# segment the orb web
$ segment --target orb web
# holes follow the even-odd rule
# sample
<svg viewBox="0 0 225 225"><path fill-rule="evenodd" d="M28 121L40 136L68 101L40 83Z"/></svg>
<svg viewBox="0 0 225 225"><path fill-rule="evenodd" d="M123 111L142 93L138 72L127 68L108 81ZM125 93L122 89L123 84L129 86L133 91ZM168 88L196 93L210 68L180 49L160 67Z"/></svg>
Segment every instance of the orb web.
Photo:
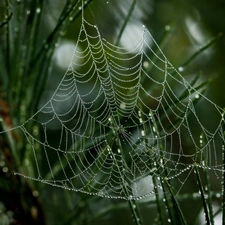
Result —
<svg viewBox="0 0 225 225"><path fill-rule="evenodd" d="M171 180L176 179L181 189L196 164L200 168L212 170L215 175L219 176L224 172L221 159L224 142L224 110L205 97L198 88L196 79L190 83L185 80L181 74L168 60L148 30L143 25L143 34L129 49L113 45L100 36L100 32L97 26L88 22L82 11L82 19L80 31L70 65L54 93L47 103L28 120L14 129L20 129L26 137L28 147L32 153L36 170L33 177L28 174L14 173L19 175L51 185L89 194L112 198L139 199L155 193L155 188L161 189L161 179ZM198 109L198 105L207 107L217 119L217 123L212 127L208 122L209 118L204 118ZM39 128L39 135L35 135L30 129L31 124Z"/></svg>

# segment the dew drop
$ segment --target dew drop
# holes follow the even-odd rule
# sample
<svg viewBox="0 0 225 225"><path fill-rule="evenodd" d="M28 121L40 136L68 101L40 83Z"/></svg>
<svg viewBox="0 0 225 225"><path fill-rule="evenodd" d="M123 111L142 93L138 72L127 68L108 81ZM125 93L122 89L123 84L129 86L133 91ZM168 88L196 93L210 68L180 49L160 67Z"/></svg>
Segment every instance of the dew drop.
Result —
<svg viewBox="0 0 225 225"><path fill-rule="evenodd" d="M5 173L9 172L8 171L8 168L7 167L3 167L2 171Z"/></svg>
<svg viewBox="0 0 225 225"><path fill-rule="evenodd" d="M32 193L34 197L38 197L39 196L39 192L36 190L35 189Z"/></svg>
<svg viewBox="0 0 225 225"><path fill-rule="evenodd" d="M219 198L221 197L221 194L220 193L216 193L216 197Z"/></svg>
<svg viewBox="0 0 225 225"><path fill-rule="evenodd" d="M178 70L180 72L181 72L185 69L183 67L179 67Z"/></svg>
<svg viewBox="0 0 225 225"><path fill-rule="evenodd" d="M165 28L166 31L169 31L171 29L170 25L166 25Z"/></svg>
<svg viewBox="0 0 225 225"><path fill-rule="evenodd" d="M199 98L199 94L196 94L195 97L197 100Z"/></svg>
<svg viewBox="0 0 225 225"><path fill-rule="evenodd" d="M122 102L121 101L120 107L121 109L125 109L126 107L126 103Z"/></svg>
<svg viewBox="0 0 225 225"><path fill-rule="evenodd" d="M82 7L81 6L77 9L82 10Z"/></svg>
<svg viewBox="0 0 225 225"><path fill-rule="evenodd" d="M67 31L61 31L59 32L60 36L65 36L66 32Z"/></svg>
<svg viewBox="0 0 225 225"><path fill-rule="evenodd" d="M30 14L30 10L27 10L26 14L29 15Z"/></svg>
<svg viewBox="0 0 225 225"><path fill-rule="evenodd" d="M198 193L193 193L193 197L196 198L199 196Z"/></svg>
<svg viewBox="0 0 225 225"><path fill-rule="evenodd" d="M69 17L69 20L72 21L73 19L73 17Z"/></svg>
<svg viewBox="0 0 225 225"><path fill-rule="evenodd" d="M171 219L168 219L168 223L171 223Z"/></svg>
<svg viewBox="0 0 225 225"><path fill-rule="evenodd" d="M143 66L146 70L149 66L149 62L148 61L144 61L143 64Z"/></svg>

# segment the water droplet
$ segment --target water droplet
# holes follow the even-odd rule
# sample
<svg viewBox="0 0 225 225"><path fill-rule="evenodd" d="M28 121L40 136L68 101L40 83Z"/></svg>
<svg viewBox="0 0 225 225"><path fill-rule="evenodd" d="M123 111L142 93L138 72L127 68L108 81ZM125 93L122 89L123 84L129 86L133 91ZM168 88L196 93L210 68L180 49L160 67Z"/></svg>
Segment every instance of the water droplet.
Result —
<svg viewBox="0 0 225 225"><path fill-rule="evenodd" d="M120 149L118 149L118 153L121 153Z"/></svg>
<svg viewBox="0 0 225 225"><path fill-rule="evenodd" d="M196 198L199 196L198 193L193 193L193 197Z"/></svg>
<svg viewBox="0 0 225 225"><path fill-rule="evenodd" d="M171 219L168 219L168 223L171 223Z"/></svg>
<svg viewBox="0 0 225 225"><path fill-rule="evenodd" d="M142 136L145 136L145 131L143 129L141 132Z"/></svg>
<svg viewBox="0 0 225 225"><path fill-rule="evenodd" d="M171 29L170 25L166 25L165 28L166 31L169 31Z"/></svg>
<svg viewBox="0 0 225 225"><path fill-rule="evenodd" d="M30 14L30 10L27 10L26 14L29 15Z"/></svg>
<svg viewBox="0 0 225 225"><path fill-rule="evenodd" d="M82 10L82 7L81 6L77 9Z"/></svg>
<svg viewBox="0 0 225 225"><path fill-rule="evenodd" d="M195 97L197 100L199 98L199 94L196 94Z"/></svg>
<svg viewBox="0 0 225 225"><path fill-rule="evenodd" d="M107 4L109 4L108 0L106 3Z"/></svg>
<svg viewBox="0 0 225 225"><path fill-rule="evenodd" d="M179 67L178 70L180 72L181 72L185 69L183 67Z"/></svg>
<svg viewBox="0 0 225 225"><path fill-rule="evenodd" d="M220 193L216 193L216 197L219 198L221 197L221 194Z"/></svg>
<svg viewBox="0 0 225 225"><path fill-rule="evenodd" d="M144 61L143 64L143 66L146 70L148 68L149 64L149 62L148 61Z"/></svg>
<svg viewBox="0 0 225 225"><path fill-rule="evenodd" d="M36 190L35 189L32 193L34 197L38 197L39 196L39 192Z"/></svg>
<svg viewBox="0 0 225 225"><path fill-rule="evenodd" d="M7 167L3 167L2 171L5 173L9 172L8 171L8 168Z"/></svg>
<svg viewBox="0 0 225 225"><path fill-rule="evenodd" d="M36 12L38 15L41 11L41 9L39 8L38 9L37 7Z"/></svg>
<svg viewBox="0 0 225 225"><path fill-rule="evenodd" d="M123 102L121 102L120 107L121 109L125 109L126 108L126 104Z"/></svg>
<svg viewBox="0 0 225 225"><path fill-rule="evenodd" d="M69 17L69 20L72 21L73 19L73 17Z"/></svg>

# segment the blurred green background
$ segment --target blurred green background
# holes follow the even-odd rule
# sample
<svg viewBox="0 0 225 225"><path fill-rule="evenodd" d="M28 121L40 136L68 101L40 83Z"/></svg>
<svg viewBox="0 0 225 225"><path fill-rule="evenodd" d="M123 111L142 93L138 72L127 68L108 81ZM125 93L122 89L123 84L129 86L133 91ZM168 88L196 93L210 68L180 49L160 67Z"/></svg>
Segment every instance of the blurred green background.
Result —
<svg viewBox="0 0 225 225"><path fill-rule="evenodd" d="M70 8L70 3L76 5L77 1L55 0L0 0L0 117L5 122L1 124L1 130L18 126L29 118L50 98L63 76L70 62L80 27L81 17L78 6ZM0 135L0 225L12 224L25 225L36 224L47 225L67 225L90 224L95 225L134 224L131 211L126 201L107 199L69 191L46 185L14 175L13 171L29 171L36 166L28 162L31 155L26 150L26 139L19 133L10 132ZM101 35L110 42L116 43L117 38L132 5L136 4L119 44L124 47L131 45L142 35L143 24L147 27L157 42L161 43L162 37L167 36L161 46L166 56L177 69L195 52L213 38L225 32L225 0L219 0L191 0L187 1L183 0L140 0L136 1L128 0L94 0L86 2L88 6L85 11L85 17L98 25ZM188 66L183 68L182 74L188 80L201 72L203 80L210 79L205 95L220 107L225 107L225 97L223 93L225 85L225 68L224 64L225 40L224 35L211 46L194 59ZM144 224L158 224L153 220L157 210L154 202L148 201L137 202ZM181 202L187 221L191 221L198 208L201 210L200 204L197 200L185 198ZM213 124L216 121L204 105L201 110L201 114ZM189 185L184 189L193 189ZM196 224L201 223L198 217Z"/></svg>

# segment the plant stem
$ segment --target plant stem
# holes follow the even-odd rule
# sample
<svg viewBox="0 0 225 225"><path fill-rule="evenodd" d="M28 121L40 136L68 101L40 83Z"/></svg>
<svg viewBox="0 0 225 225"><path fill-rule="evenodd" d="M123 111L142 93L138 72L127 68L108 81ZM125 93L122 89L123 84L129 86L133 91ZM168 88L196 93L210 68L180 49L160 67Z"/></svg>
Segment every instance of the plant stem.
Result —
<svg viewBox="0 0 225 225"><path fill-rule="evenodd" d="M116 41L115 44L115 46L118 46L123 33L132 14L134 10L137 0L133 0L133 2L128 13L128 15L127 15L125 20L120 31Z"/></svg>
<svg viewBox="0 0 225 225"><path fill-rule="evenodd" d="M200 175L196 164L195 162L194 167L197 178L199 188L201 195L202 200L205 214L205 217L207 225L210 225L210 217L208 209L206 200L203 187L202 185Z"/></svg>
<svg viewBox="0 0 225 225"><path fill-rule="evenodd" d="M176 199L171 186L170 185L167 179L164 179L165 183L166 183L169 190L171 194L174 204L175 207L179 217L180 223L180 224L185 225L187 225L186 221L180 208L179 204Z"/></svg>

